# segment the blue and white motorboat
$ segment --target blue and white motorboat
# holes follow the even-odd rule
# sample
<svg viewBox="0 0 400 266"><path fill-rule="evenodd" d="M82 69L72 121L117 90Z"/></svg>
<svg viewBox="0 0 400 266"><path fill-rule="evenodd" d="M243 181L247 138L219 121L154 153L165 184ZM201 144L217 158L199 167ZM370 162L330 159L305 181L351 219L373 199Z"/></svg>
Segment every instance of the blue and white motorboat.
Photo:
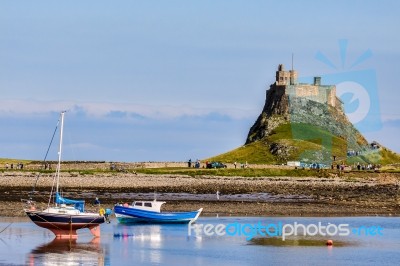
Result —
<svg viewBox="0 0 400 266"><path fill-rule="evenodd" d="M124 204L116 204L114 207L114 212L117 219L120 223L185 223L194 222L199 216L204 208L201 208L197 211L185 212L161 212L161 206L166 202L154 200L152 201L135 201L130 205L126 203Z"/></svg>

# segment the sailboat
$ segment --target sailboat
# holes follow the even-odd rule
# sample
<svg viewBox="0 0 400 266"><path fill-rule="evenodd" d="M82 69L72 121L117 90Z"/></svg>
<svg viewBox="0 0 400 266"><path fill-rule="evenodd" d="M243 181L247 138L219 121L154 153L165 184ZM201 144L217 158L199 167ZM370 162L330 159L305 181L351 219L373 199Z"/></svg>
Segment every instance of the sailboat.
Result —
<svg viewBox="0 0 400 266"><path fill-rule="evenodd" d="M106 217L104 215L104 210L102 210L98 213L93 213L85 212L85 202L82 200L74 200L65 198L60 195L59 188L62 149L63 131L65 110L60 114L60 138L58 154L58 162L55 177L55 191L53 194L53 188L50 194L50 199L46 209L42 210L37 210L33 201L26 201L27 205L24 209L24 211L33 222L40 227L48 229L54 233L57 238L77 238L77 230L85 228L90 229L91 233L96 237L100 237L100 225L106 221ZM51 199L53 198L54 193L54 205L50 206Z"/></svg>

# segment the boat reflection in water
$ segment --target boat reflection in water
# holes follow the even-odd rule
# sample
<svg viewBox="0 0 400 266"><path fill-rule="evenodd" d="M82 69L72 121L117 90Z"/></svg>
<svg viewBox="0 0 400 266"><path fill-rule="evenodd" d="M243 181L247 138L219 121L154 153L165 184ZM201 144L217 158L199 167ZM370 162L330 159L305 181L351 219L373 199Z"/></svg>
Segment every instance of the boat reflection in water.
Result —
<svg viewBox="0 0 400 266"><path fill-rule="evenodd" d="M158 224L118 224L113 227L113 247L119 246L121 257L121 261L135 261L139 265L143 264L152 265L162 265L167 261L166 254L163 254L166 247L164 242L173 235L175 231L175 228L186 228L186 225L178 224L166 224L162 225Z"/></svg>
<svg viewBox="0 0 400 266"><path fill-rule="evenodd" d="M177 251L182 249L182 244L186 246L187 240L187 224L142 224L138 223L128 224L123 224L119 223L113 226L113 240L112 249L118 249L120 257L115 261L113 260L117 265L127 261L134 261L138 265L160 265L169 264L166 262L175 262L176 265L188 265L191 263L180 257Z"/></svg>
<svg viewBox="0 0 400 266"><path fill-rule="evenodd" d="M29 255L27 265L110 265L109 251L107 245L100 245L100 238L94 238L89 242L78 242L77 239L62 239L56 238L49 243L39 246L31 251Z"/></svg>

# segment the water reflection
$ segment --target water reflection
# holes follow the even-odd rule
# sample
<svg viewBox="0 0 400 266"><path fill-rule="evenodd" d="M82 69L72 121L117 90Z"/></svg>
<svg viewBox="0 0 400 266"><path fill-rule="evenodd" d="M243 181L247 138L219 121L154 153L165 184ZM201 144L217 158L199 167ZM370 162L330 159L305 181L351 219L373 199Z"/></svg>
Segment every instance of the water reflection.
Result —
<svg viewBox="0 0 400 266"><path fill-rule="evenodd" d="M251 245L272 246L278 247L299 246L312 246L321 247L326 246L329 248L336 247L340 247L355 246L359 244L354 241L335 240L331 246L327 246L327 240L323 238L311 238L313 237L305 238L295 237L283 240L282 238L272 237L260 237L254 238L247 243Z"/></svg>
<svg viewBox="0 0 400 266"><path fill-rule="evenodd" d="M155 248L160 248L162 241L162 226L155 224L142 224L144 225L136 224L132 224L128 225L124 224L119 224L114 227L114 238L119 239L125 242L127 241L144 242L148 243L151 246Z"/></svg>
<svg viewBox="0 0 400 266"><path fill-rule="evenodd" d="M162 250L166 240L165 238L167 234L163 231L167 230L171 234L170 228L174 228L173 226L154 224L119 224L114 227L114 241L122 243L122 255L126 260L131 256L133 252L137 254L138 261L154 263L155 264L159 264L163 261ZM135 249L136 250L132 250L130 243L134 243Z"/></svg>
<svg viewBox="0 0 400 266"><path fill-rule="evenodd" d="M74 242L55 240L50 232L33 224L25 218L19 220L0 217L0 231L5 229L0 235L0 265L160 265L210 265L233 266L269 264L274 265L344 265L355 264L359 265L370 264L378 265L385 264L398 265L400 258L400 217L394 217L287 217L222 217L218 218L202 217L198 220L198 224L227 224L231 223L256 224L261 220L270 223L276 224L280 222L289 223L300 222L304 224L316 223L320 221L324 224L331 223L336 224L347 223L353 228L378 225L384 228L384 236L360 236L332 237L333 246L325 246L327 237L290 237L284 242L280 239L265 239L255 237L253 241L247 241L245 236L208 236L204 234L194 234L188 238L188 225L120 225L114 220L111 224L102 226L102 234L101 239L94 239L88 234L82 234Z"/></svg>
<svg viewBox="0 0 400 266"><path fill-rule="evenodd" d="M82 243L75 239L56 239L48 243L37 247L31 251L28 257L28 265L110 265L108 246L101 246L99 238L93 238L90 242Z"/></svg>

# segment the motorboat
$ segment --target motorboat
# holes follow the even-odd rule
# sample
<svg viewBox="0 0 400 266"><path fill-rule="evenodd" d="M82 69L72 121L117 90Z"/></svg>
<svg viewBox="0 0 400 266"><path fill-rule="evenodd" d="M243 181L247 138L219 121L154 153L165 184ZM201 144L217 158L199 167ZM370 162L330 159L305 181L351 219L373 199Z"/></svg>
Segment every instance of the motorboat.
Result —
<svg viewBox="0 0 400 266"><path fill-rule="evenodd" d="M203 208L201 208L195 211L185 212L161 212L161 206L167 202L154 200L152 201L134 201L131 206L127 203L123 204L116 204L114 207L114 212L117 219L120 223L187 223L196 221L202 212Z"/></svg>

